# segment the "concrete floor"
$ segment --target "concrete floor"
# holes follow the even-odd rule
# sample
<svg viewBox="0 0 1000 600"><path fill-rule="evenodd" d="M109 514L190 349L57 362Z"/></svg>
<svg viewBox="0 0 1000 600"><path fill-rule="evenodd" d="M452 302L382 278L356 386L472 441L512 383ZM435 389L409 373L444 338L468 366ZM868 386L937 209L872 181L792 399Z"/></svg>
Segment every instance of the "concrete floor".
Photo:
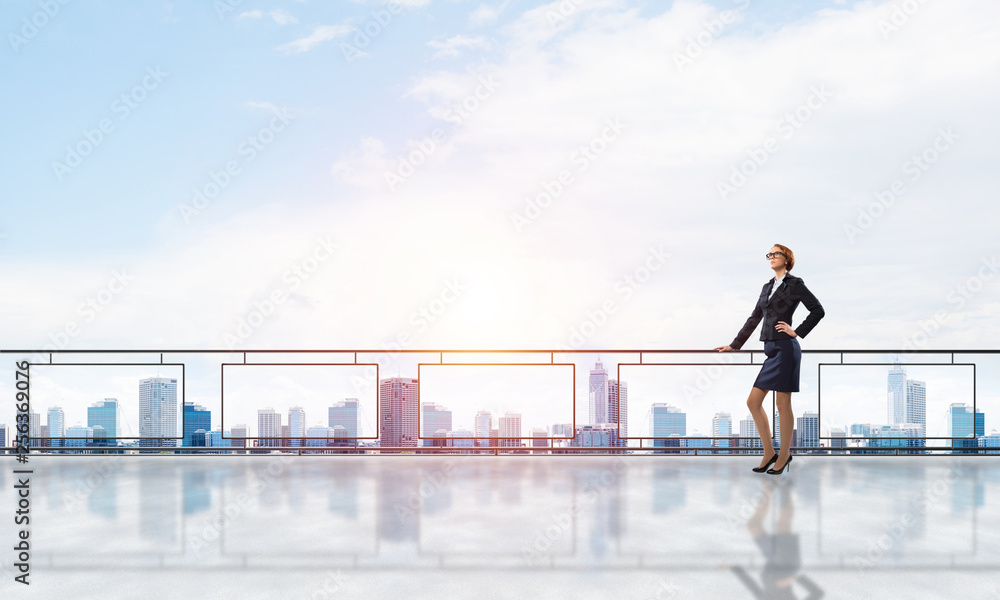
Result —
<svg viewBox="0 0 1000 600"><path fill-rule="evenodd" d="M0 551L0 592L4 597L131 598L671 598L968 598L1000 600L1000 461L988 456L855 457L799 455L783 476L752 473L760 457L702 456L338 456L155 456L151 457L45 456L31 458L31 586L13 583L15 552ZM12 460L0 474L0 507L13 514L17 503ZM7 548L18 542L12 517L0 518L0 542Z"/></svg>

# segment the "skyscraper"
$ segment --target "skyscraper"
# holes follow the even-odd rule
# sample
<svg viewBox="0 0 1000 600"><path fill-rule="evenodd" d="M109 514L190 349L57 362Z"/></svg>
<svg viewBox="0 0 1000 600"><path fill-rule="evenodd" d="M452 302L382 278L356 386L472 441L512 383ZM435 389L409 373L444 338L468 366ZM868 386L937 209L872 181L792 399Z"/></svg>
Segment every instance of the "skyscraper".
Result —
<svg viewBox="0 0 1000 600"><path fill-rule="evenodd" d="M493 428L493 421L491 412L483 410L476 412L474 424L475 437L483 439L476 439L476 446L487 447L491 444L489 438L491 429Z"/></svg>
<svg viewBox="0 0 1000 600"><path fill-rule="evenodd" d="M518 438L522 436L522 432L521 413L516 413L506 412L503 416L499 418L499 437L516 437ZM521 447L521 439L500 439L500 447Z"/></svg>
<svg viewBox="0 0 1000 600"><path fill-rule="evenodd" d="M805 411L801 416L797 418L798 446L803 447L820 448L819 431L819 416L816 412L810 411Z"/></svg>
<svg viewBox="0 0 1000 600"><path fill-rule="evenodd" d="M53 441L49 442L51 446L62 446L66 436L65 429L65 421L64 412L61 407L50 407L47 412L48 437Z"/></svg>
<svg viewBox="0 0 1000 600"><path fill-rule="evenodd" d="M906 421L906 399L905 372L899 364L895 364L888 374L887 417L887 421L889 425L903 423Z"/></svg>
<svg viewBox="0 0 1000 600"><path fill-rule="evenodd" d="M305 413L303 407L290 407L288 415L288 419L289 435L288 446L295 447L300 447L304 444L302 438L306 437Z"/></svg>
<svg viewBox="0 0 1000 600"><path fill-rule="evenodd" d="M628 412L627 383L612 379L608 381L608 422L612 424L618 424L612 435L612 446L627 446L628 427Z"/></svg>
<svg viewBox="0 0 1000 600"><path fill-rule="evenodd" d="M230 432L231 442L231 447L238 448L245 448L247 444L247 424L237 424L232 427ZM241 451L236 453L242 454L245 453Z"/></svg>
<svg viewBox="0 0 1000 600"><path fill-rule="evenodd" d="M397 377L380 380L379 395L380 408L379 421L379 435L380 445L386 447L416 447L418 436L417 425L418 379Z"/></svg>
<svg viewBox="0 0 1000 600"><path fill-rule="evenodd" d="M0 448L8 446L8 428L6 424L0 424ZM8 451L0 449L0 454L6 454Z"/></svg>
<svg viewBox="0 0 1000 600"><path fill-rule="evenodd" d="M184 437L182 441L182 446L198 446L193 438L193 434L200 429L206 432L211 431L211 412L206 408L193 402L184 402ZM206 445L202 442L201 446Z"/></svg>
<svg viewBox="0 0 1000 600"><path fill-rule="evenodd" d="M714 415L712 423L712 437L726 439L717 439L713 440L713 446L718 447L730 447L730 442L729 438L732 434L732 418L730 413L720 412Z"/></svg>
<svg viewBox="0 0 1000 600"><path fill-rule="evenodd" d="M332 428L338 425L344 427L348 438L354 438L358 437L358 417L359 401L355 398L348 398L344 400L336 403L328 409L328 427Z"/></svg>
<svg viewBox="0 0 1000 600"><path fill-rule="evenodd" d="M178 409L177 402L177 380L173 378L152 377L140 380L139 399L139 416L140 446L148 447L155 446L176 446L176 439L166 438L176 438L178 429L177 424Z"/></svg>
<svg viewBox="0 0 1000 600"><path fill-rule="evenodd" d="M281 414L270 408L258 409L258 417L257 430L258 446L267 446L271 447L280 446L281 422Z"/></svg>
<svg viewBox="0 0 1000 600"><path fill-rule="evenodd" d="M752 415L748 415L746 418L740 421L740 438L740 446L744 448L762 448L762 443L759 437L759 433ZM748 453L759 453L756 451L751 451Z"/></svg>
<svg viewBox="0 0 1000 600"><path fill-rule="evenodd" d="M608 374L603 364L598 360L594 367L590 372L589 383L589 408L590 424L595 425L609 422L608 415Z"/></svg>
<svg viewBox="0 0 1000 600"><path fill-rule="evenodd" d="M676 407L663 403L654 403L651 407L651 416L650 420L651 436L656 437L681 436L687 436L686 419L686 414ZM682 440L656 439L652 441L654 447L680 447Z"/></svg>
<svg viewBox="0 0 1000 600"><path fill-rule="evenodd" d="M427 447L432 446L445 446L447 435L452 429L452 412L445 407L431 402L424 402L421 407L421 434L425 439L421 440L421 446ZM440 439L426 439L431 437L440 437Z"/></svg>
<svg viewBox="0 0 1000 600"><path fill-rule="evenodd" d="M29 412L29 447L40 446L42 445L42 437L41 430L42 426L40 413L35 412Z"/></svg>
<svg viewBox="0 0 1000 600"><path fill-rule="evenodd" d="M978 408L973 415L972 407L964 403L952 403L949 408L949 416L952 441L952 446L959 448L978 448L978 437L985 435L985 414ZM972 450L956 450L951 453L965 454L976 452Z"/></svg>
<svg viewBox="0 0 1000 600"><path fill-rule="evenodd" d="M118 445L118 439L121 435L120 424L118 418L119 402L114 398L106 398L93 404L87 408L87 426L92 428L101 427L100 441L95 438L95 444L114 446Z"/></svg>

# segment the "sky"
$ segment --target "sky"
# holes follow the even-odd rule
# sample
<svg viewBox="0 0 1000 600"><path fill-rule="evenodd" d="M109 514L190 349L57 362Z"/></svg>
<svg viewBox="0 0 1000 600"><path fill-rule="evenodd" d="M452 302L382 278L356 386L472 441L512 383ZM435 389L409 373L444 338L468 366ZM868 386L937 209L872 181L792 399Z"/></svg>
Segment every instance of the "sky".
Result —
<svg viewBox="0 0 1000 600"><path fill-rule="evenodd" d="M424 0L319 3L222 0L210 3L68 3L49 16L36 2L4 2L0 8L7 46L0 54L3 69L0 226L0 349L430 349L704 350L731 343L771 273L763 256L776 242L794 250L797 274L824 305L826 316L801 342L803 349L992 349L998 336L996 207L1000 5L983 0L858 2L564 0L560 2ZM741 370L717 404L742 419L752 374ZM391 357L385 368L416 376L415 359ZM976 401L998 402L1000 388L983 379ZM218 396L207 365L203 392L192 390L195 402ZM586 403L578 397L577 420L586 421ZM743 349L760 349L756 331Z"/></svg>

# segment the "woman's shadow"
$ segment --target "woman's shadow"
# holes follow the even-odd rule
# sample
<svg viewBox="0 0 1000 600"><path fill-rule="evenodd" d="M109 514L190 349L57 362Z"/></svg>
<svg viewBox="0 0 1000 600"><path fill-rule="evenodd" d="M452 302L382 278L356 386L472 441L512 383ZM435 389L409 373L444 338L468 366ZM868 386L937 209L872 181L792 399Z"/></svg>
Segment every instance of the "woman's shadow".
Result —
<svg viewBox="0 0 1000 600"><path fill-rule="evenodd" d="M789 485L772 479L764 481L763 497L747 523L747 528L766 560L758 583L742 566L730 566L731 570L751 591L756 599L777 600L799 600L799 595L792 586L797 581L807 594L802 600L816 600L823 597L824 593L808 576L797 574L801 566L799 538L791 529L794 511ZM772 496L779 492L779 515L772 534L768 534L764 528L764 521L770 508Z"/></svg>

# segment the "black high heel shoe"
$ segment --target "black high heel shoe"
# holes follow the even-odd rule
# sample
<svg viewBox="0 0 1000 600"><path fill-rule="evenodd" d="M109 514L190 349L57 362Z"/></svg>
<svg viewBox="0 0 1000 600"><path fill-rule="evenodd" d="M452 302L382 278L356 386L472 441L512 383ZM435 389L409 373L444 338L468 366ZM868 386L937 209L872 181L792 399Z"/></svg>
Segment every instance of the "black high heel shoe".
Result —
<svg viewBox="0 0 1000 600"><path fill-rule="evenodd" d="M758 467L752 468L753 472L762 473L766 471L769 472L769 467L776 462L779 453L775 453L762 467Z"/></svg>
<svg viewBox="0 0 1000 600"><path fill-rule="evenodd" d="M788 459L785 463L782 468L777 470L773 469L768 469L767 472L768 474L777 475L781 474L786 468L789 468L790 463L794 457L790 454Z"/></svg>

